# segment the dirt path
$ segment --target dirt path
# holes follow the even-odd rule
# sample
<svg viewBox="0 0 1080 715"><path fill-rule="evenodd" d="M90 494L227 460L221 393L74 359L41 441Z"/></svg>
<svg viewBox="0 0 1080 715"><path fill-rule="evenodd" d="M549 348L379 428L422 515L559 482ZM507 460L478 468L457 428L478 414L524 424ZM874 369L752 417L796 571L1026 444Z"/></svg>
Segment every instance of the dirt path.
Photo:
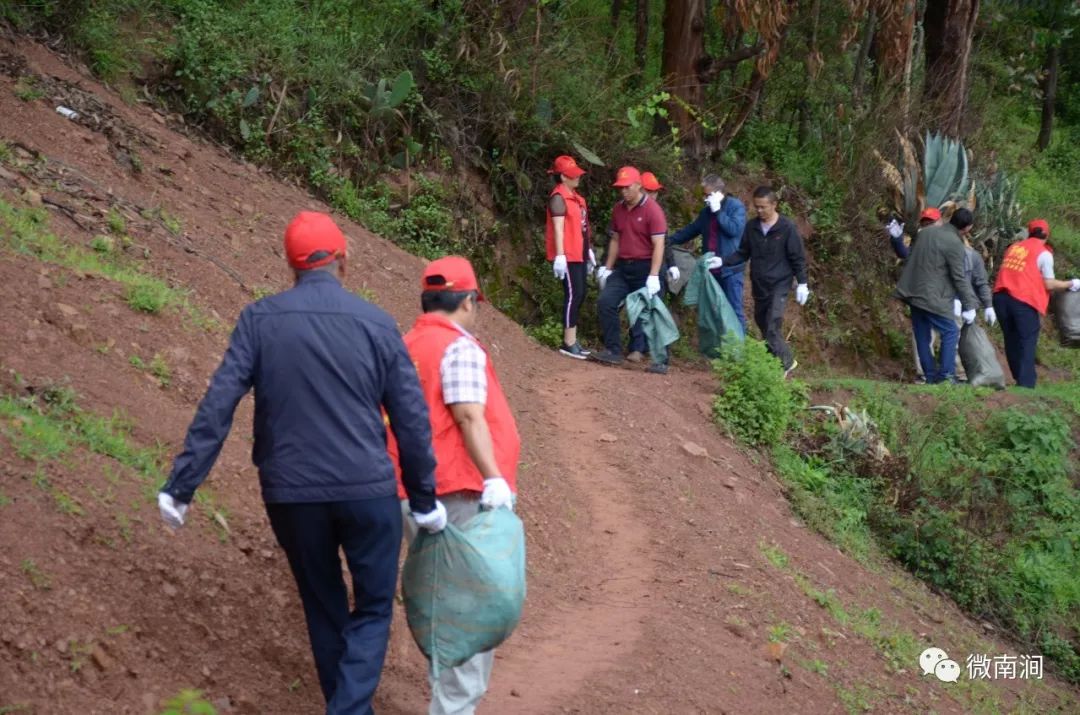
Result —
<svg viewBox="0 0 1080 715"><path fill-rule="evenodd" d="M800 524L761 455L735 447L710 420L715 381L708 372L679 364L665 377L566 360L530 341L513 322L488 310L477 332L490 349L524 436L520 510L529 540L529 598L523 624L499 654L483 714L524 714L949 712L994 711L1075 712L1074 691L1048 678L1041 690L996 684L956 689L919 675L908 650L934 644L951 652L1018 653L1010 644L985 638L978 625L895 569L858 563ZM191 686L205 691L221 712L314 715L321 711L297 595L265 520L250 459L250 406L245 402L208 485L215 502L199 505L189 527L175 536L160 528L150 488L130 469L75 447L60 460L16 448L20 418L0 422L0 589L0 710L27 702L35 713L157 713L163 698ZM50 228L65 245L87 247L116 214L126 222L135 268L185 290L189 301L227 326L255 292L283 289L289 280L279 253L281 229L296 210L326 206L219 150L168 129L176 120L130 105L38 45L0 43L0 138L15 148L0 172L0 198L11 204L48 206ZM152 316L130 310L115 282L7 252L0 261L0 302L11 308L0 328L0 394L21 397L44 385L68 385L83 408L107 417L119 408L128 417L112 421L132 443L173 454L224 345L226 331L205 330L173 310ZM373 296L406 328L415 316L419 260L344 219L353 265L347 287ZM377 704L382 715L424 712L426 667L398 617ZM55 97L23 102L13 92L20 72L47 77L60 100L84 102L107 126L72 123L54 112ZM144 367L157 356L172 372L167 386ZM228 533L211 516L227 515Z"/></svg>

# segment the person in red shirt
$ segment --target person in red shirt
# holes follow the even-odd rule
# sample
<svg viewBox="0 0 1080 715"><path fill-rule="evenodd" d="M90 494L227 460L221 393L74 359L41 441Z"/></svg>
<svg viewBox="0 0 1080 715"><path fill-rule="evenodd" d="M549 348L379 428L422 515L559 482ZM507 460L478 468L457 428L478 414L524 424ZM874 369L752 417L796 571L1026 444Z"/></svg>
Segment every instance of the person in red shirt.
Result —
<svg viewBox="0 0 1080 715"><path fill-rule="evenodd" d="M435 493L451 523L461 526L483 509L513 508L520 447L516 423L486 350L470 332L475 326L479 301L483 300L473 268L467 259L453 255L430 262L423 272L421 302L423 312L403 339L415 367L430 416L435 461ZM488 688L494 657L494 650L477 654L458 667L443 669L437 679L431 678L432 696L429 715L472 714ZM406 539L411 543L423 525L409 516L411 508L401 481L399 487ZM395 464L400 456L396 441L388 433L387 446Z"/></svg>
<svg viewBox="0 0 1080 715"><path fill-rule="evenodd" d="M586 359L589 353L583 349L577 339L577 325L581 308L587 289L586 278L596 264L595 254L591 246L591 235L586 201L576 190L585 171L579 167L572 156L557 156L548 172L554 176L556 186L550 191L546 214L546 239L547 259L552 261L554 276L562 282L564 291L562 318L564 337L559 352L571 358Z"/></svg>
<svg viewBox="0 0 1080 715"><path fill-rule="evenodd" d="M620 332L619 309L629 294L644 287L652 296L662 291L660 274L663 264L667 227L665 214L658 204L644 192L640 172L632 166L625 166L619 169L613 185L621 190L622 199L613 208L610 230L610 240L605 263L596 273L601 292L598 302L598 310L604 345L604 350L590 354L590 358L605 364L620 365L624 360ZM667 372L667 363L655 363L649 366L650 371L662 374Z"/></svg>
<svg viewBox="0 0 1080 715"><path fill-rule="evenodd" d="M1011 244L1004 255L994 287L993 307L1004 333L1006 357L1012 375L1020 387L1034 388L1036 384L1035 356L1040 327L1040 316L1046 314L1050 292L1059 290L1080 291L1080 279L1076 278L1067 281L1055 280L1053 254L1046 243L1050 235L1049 223L1042 219L1035 219L1028 224L1028 239Z"/></svg>

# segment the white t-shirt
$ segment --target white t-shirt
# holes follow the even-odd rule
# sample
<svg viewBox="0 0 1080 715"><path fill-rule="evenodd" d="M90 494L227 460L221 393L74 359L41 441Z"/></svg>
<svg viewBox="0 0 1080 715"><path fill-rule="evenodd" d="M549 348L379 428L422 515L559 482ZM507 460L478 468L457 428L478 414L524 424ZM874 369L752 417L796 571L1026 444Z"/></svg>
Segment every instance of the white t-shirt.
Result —
<svg viewBox="0 0 1080 715"><path fill-rule="evenodd" d="M1053 255L1048 249L1047 251L1042 252L1037 259L1037 266L1043 278L1047 280L1054 280L1054 264Z"/></svg>

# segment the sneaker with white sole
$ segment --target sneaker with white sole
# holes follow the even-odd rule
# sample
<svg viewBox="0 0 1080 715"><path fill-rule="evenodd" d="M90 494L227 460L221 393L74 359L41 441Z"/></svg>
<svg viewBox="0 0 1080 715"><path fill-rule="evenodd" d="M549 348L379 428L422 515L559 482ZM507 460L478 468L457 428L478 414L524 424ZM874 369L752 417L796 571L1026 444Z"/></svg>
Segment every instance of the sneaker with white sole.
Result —
<svg viewBox="0 0 1080 715"><path fill-rule="evenodd" d="M791 376L792 372L799 366L797 360L793 360L792 364L784 371L784 378L787 379Z"/></svg>
<svg viewBox="0 0 1080 715"><path fill-rule="evenodd" d="M568 357L581 360L587 359L590 353L586 350L577 342L571 345L562 344L558 352Z"/></svg>

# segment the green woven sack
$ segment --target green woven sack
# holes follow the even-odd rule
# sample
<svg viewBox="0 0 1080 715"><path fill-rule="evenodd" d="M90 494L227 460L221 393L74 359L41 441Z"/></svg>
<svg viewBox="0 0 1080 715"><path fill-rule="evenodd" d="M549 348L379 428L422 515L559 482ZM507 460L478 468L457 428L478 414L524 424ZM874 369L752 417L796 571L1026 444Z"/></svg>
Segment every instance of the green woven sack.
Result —
<svg viewBox="0 0 1080 715"><path fill-rule="evenodd" d="M510 635L520 620L526 590L524 529L521 520L508 508L481 511L461 527L450 524L439 534L431 534L422 530L409 548L402 574L402 588L407 621L414 640L431 663L436 678L440 669L460 665L476 654L495 648Z"/></svg>

